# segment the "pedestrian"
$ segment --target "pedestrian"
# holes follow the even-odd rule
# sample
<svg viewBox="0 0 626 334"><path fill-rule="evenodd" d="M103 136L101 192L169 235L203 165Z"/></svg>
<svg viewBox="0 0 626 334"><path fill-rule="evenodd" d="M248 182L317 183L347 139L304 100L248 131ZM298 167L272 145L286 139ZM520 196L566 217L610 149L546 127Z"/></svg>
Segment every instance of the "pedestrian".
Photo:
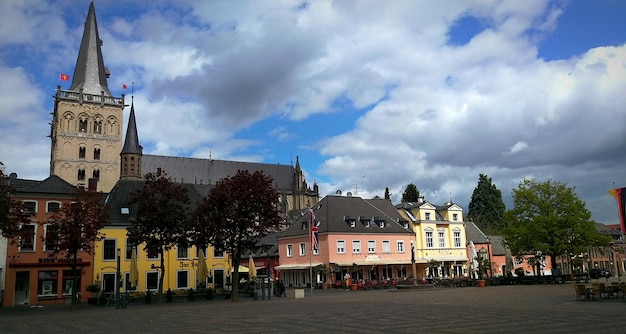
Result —
<svg viewBox="0 0 626 334"><path fill-rule="evenodd" d="M345 283L346 285L346 289L350 288L350 281L351 277L349 273L345 272L347 273L344 276Z"/></svg>
<svg viewBox="0 0 626 334"><path fill-rule="evenodd" d="M285 287L282 280L281 279L278 283L277 287L278 297L286 296Z"/></svg>

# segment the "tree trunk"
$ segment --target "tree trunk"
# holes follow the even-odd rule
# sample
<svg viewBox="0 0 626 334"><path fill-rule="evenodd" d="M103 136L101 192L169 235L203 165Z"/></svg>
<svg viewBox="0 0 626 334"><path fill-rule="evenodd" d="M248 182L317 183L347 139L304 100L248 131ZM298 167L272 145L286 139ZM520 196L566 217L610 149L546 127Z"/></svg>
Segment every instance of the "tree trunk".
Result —
<svg viewBox="0 0 626 334"><path fill-rule="evenodd" d="M238 301L238 296L239 280L238 276L239 272L239 265L241 256L239 255L233 255L235 256L231 256L232 264L234 270L231 277L231 284L232 290L231 297L231 301L234 302Z"/></svg>
<svg viewBox="0 0 626 334"><path fill-rule="evenodd" d="M161 271L159 279L159 284L157 296L157 305L161 305L162 297L162 291L163 291L165 267L164 256L163 248L161 247L159 251L160 255L161 266L160 264Z"/></svg>
<svg viewBox="0 0 626 334"><path fill-rule="evenodd" d="M70 310L74 310L76 303L77 305L77 295L80 287L76 286L78 285L78 281L77 252L73 252L72 255L72 276L73 274L71 293L71 301Z"/></svg>

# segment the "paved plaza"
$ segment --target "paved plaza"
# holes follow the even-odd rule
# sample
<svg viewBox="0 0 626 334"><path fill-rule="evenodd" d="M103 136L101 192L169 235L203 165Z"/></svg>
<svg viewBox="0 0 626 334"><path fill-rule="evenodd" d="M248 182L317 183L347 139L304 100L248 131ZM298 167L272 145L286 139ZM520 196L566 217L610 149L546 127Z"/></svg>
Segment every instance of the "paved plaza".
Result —
<svg viewBox="0 0 626 334"><path fill-rule="evenodd" d="M261 333L420 333L493 333L516 332L569 333L626 333L626 303L619 299L596 301L576 301L573 284L553 285L521 285L478 288L474 287L355 291L333 290L313 290L312 298L307 288L305 299L289 299L272 297L271 301L241 297L237 304L227 300L202 300L167 303L158 306L154 304L132 303L125 309L81 304L72 312L65 305L49 306L38 308L17 308L0 310L0 333L103 333L110 334L133 333L220 333L240 332Z"/></svg>

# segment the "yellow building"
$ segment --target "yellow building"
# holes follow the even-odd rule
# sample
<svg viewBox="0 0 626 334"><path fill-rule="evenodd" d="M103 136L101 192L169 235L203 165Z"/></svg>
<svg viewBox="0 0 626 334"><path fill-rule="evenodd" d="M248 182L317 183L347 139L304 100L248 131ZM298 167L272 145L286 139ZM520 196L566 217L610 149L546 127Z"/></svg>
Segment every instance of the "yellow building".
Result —
<svg viewBox="0 0 626 334"><path fill-rule="evenodd" d="M451 202L441 206L436 206L422 199L417 202L404 202L395 206L401 216L408 221L416 236L413 246L417 265L417 277L459 277L468 275L468 260L466 242L465 225L463 221L462 208ZM429 268L428 263L439 262L440 266Z"/></svg>
<svg viewBox="0 0 626 334"><path fill-rule="evenodd" d="M150 291L158 292L158 281L161 275L160 269L161 261L160 257L146 252L143 244L135 247L137 258L137 269L138 277L137 282L131 282L131 261L133 246L126 237L126 227L114 227L108 226L101 231L105 237L96 244L93 263L95 283L100 285L104 293L111 293L115 291L115 277L117 270L117 258L119 253L121 281L121 292ZM229 257L221 252L217 254L212 246L206 251L206 263L211 276L204 281L198 283L198 250L194 247L185 248L176 247L164 253L165 270L163 291L170 289L174 291L209 287L224 289L230 273Z"/></svg>

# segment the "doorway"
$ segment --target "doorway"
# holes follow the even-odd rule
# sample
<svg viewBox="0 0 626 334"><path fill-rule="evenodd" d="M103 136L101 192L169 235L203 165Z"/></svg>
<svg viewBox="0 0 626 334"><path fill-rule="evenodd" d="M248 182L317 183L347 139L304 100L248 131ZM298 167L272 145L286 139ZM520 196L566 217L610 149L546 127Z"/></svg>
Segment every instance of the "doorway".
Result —
<svg viewBox="0 0 626 334"><path fill-rule="evenodd" d="M29 272L16 272L16 274L14 306L23 305L29 305Z"/></svg>
<svg viewBox="0 0 626 334"><path fill-rule="evenodd" d="M214 269L213 272L213 279L214 289L223 289L224 287L224 270L220 269Z"/></svg>

